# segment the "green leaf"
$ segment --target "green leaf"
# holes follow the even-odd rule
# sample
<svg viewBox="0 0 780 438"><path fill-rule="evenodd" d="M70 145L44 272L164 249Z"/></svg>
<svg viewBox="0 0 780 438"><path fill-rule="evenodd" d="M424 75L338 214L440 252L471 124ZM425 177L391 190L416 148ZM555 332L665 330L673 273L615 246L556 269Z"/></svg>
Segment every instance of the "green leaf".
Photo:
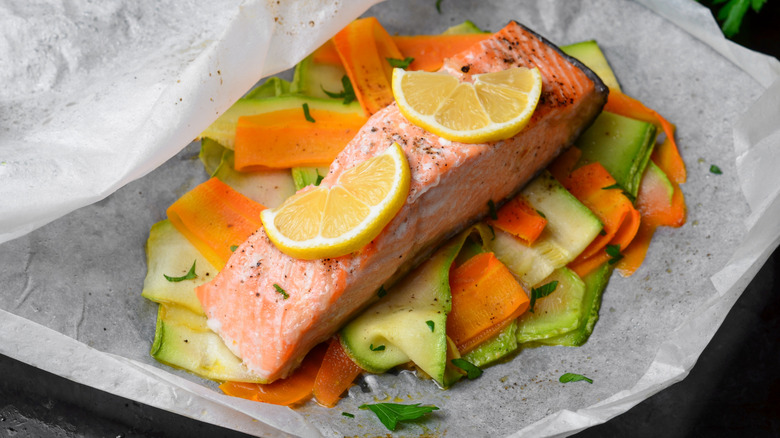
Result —
<svg viewBox="0 0 780 438"><path fill-rule="evenodd" d="M327 95L332 98L339 99L343 99L343 104L346 105L356 100L354 89L348 76L344 75L341 80L343 88L343 91L339 93L335 93L327 91L321 86L322 91Z"/></svg>
<svg viewBox="0 0 780 438"><path fill-rule="evenodd" d="M233 252L238 248L238 245L231 245L230 247L230 251Z"/></svg>
<svg viewBox="0 0 780 438"><path fill-rule="evenodd" d="M558 283L557 279L553 281L545 284L537 288L532 288L530 300L529 312L533 313L534 306L537 299L543 298L551 294L557 287Z"/></svg>
<svg viewBox="0 0 780 438"><path fill-rule="evenodd" d="M614 245L606 245L606 253L610 256L610 260L607 262L611 265L616 263L624 257L620 252L620 244Z"/></svg>
<svg viewBox="0 0 780 438"><path fill-rule="evenodd" d="M166 279L170 282L180 282L185 280L189 280L197 278L195 271L196 265L196 259L192 265L188 273L183 276L179 277L173 277L163 274Z"/></svg>
<svg viewBox="0 0 780 438"><path fill-rule="evenodd" d="M420 418L424 415L440 408L433 406L422 406L418 403L409 405L393 403L378 403L374 404L365 404L360 406L359 409L370 410L375 413L384 426L393 431L396 429L398 422L403 421L414 420Z"/></svg>
<svg viewBox="0 0 780 438"><path fill-rule="evenodd" d="M466 372L468 380L473 380L481 376L483 372L480 368L468 361L464 359L460 358L450 360L452 364Z"/></svg>
<svg viewBox="0 0 780 438"><path fill-rule="evenodd" d="M723 21L721 28L725 36L732 37L738 33L744 16L751 4L751 0L729 0L718 13L718 20Z"/></svg>
<svg viewBox="0 0 780 438"><path fill-rule="evenodd" d="M722 174L722 170L719 167L719 166L712 164L709 169L711 173L719 175Z"/></svg>
<svg viewBox="0 0 780 438"><path fill-rule="evenodd" d="M426 323L432 332L436 331L435 330L435 323L431 320L427 320Z"/></svg>
<svg viewBox="0 0 780 438"><path fill-rule="evenodd" d="M404 69L408 68L410 64L414 61L414 58L410 57L406 57L405 59L386 58L390 65L395 68L400 68Z"/></svg>
<svg viewBox="0 0 780 438"><path fill-rule="evenodd" d="M494 202L491 198L491 200L489 200L487 204L489 209L489 215L491 219L496 220L498 219L496 207Z"/></svg>
<svg viewBox="0 0 780 438"><path fill-rule="evenodd" d="M318 170L315 170L317 177L314 185L317 186L321 185L320 184L324 178L324 176L320 175Z"/></svg>
<svg viewBox="0 0 780 438"><path fill-rule="evenodd" d="M376 347L375 348L373 344L370 344L370 350L373 351L382 351L386 349L385 345L380 345Z"/></svg>
<svg viewBox="0 0 780 438"><path fill-rule="evenodd" d="M308 103L303 103L303 105L302 105L305 118L308 122L315 123L316 121L312 117L310 114Z"/></svg>
<svg viewBox="0 0 780 438"><path fill-rule="evenodd" d="M283 297L283 299L287 299L289 298L289 294L281 287L277 284L274 283L273 286L277 293L281 294Z"/></svg>
<svg viewBox="0 0 780 438"><path fill-rule="evenodd" d="M759 13L761 9L764 5L766 2L766 0L752 0L751 2L751 6L754 11L754 12Z"/></svg>
<svg viewBox="0 0 780 438"><path fill-rule="evenodd" d="M344 416L350 418L354 418L354 414L352 414L348 412L342 412L342 416Z"/></svg>
<svg viewBox="0 0 780 438"><path fill-rule="evenodd" d="M585 381L591 384L593 383L593 380L580 374L572 373L566 373L560 376L559 381L562 383L574 382L579 381Z"/></svg>

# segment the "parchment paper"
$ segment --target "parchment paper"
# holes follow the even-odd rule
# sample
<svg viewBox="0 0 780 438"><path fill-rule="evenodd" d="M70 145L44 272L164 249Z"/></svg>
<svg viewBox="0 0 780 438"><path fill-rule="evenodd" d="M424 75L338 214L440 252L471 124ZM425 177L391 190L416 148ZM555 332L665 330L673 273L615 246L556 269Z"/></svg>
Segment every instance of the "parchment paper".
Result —
<svg viewBox="0 0 780 438"><path fill-rule="evenodd" d="M427 421L403 425L396 435L499 436L549 436L570 434L618 415L656 392L685 377L735 301L780 239L779 158L780 83L778 62L724 41L707 10L693 2L621 0L486 2L444 1L439 15L432 2L390 1L369 9L393 34L436 33L467 18L486 29L496 30L514 18L561 45L596 38L626 91L674 122L690 179L683 187L688 203L688 223L680 229L659 229L643 268L628 280L615 275L605 293L601 317L589 342L581 348L548 347L525 350L510 362L491 367L478 381L462 382L446 392L408 373L366 377L336 409L326 410L311 403L295 410L222 396L214 384L156 363L149 355L157 306L139 297L145 272L144 244L151 224L164 218L165 207L207 177L197 159L198 144L184 145L263 75L284 70L370 5L359 2L309 8L271 2L222 3L214 6L144 3L135 6L113 3L87 11L58 5L0 7L4 39L0 41L0 59L21 54L22 65L2 66L0 114L0 236L9 241L0 247L0 352L72 380L197 419L262 436L303 436L384 435L388 433L372 414L356 409L362 403L388 399L439 405ZM62 15L76 17L75 26L41 36L37 46L56 45L56 57L39 59L24 50L37 28L54 28L35 8L45 8L51 21ZM559 384L556 379L565 372L577 372L595 379L592 385ZM24 234L67 212L88 205L30 233ZM722 176L709 173L711 163L723 168ZM146 34L151 24L167 32ZM283 17L285 25L272 25L273 17Z"/></svg>

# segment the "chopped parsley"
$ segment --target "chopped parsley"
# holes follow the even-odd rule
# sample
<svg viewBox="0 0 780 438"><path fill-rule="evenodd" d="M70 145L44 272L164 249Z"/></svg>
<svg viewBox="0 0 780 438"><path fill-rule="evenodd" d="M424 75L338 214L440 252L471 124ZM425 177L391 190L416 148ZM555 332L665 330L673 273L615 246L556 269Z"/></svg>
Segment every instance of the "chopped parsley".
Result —
<svg viewBox="0 0 780 438"><path fill-rule="evenodd" d="M710 172L717 175L721 175L723 173L719 166L713 164L713 165L710 166Z"/></svg>
<svg viewBox="0 0 780 438"><path fill-rule="evenodd" d="M281 287L277 284L274 283L273 286L277 293L281 294L283 297L283 299L287 299L289 298L289 294Z"/></svg>
<svg viewBox="0 0 780 438"><path fill-rule="evenodd" d="M491 219L496 220L498 219L496 208L494 201L490 199L487 204L489 209L489 215Z"/></svg>
<svg viewBox="0 0 780 438"><path fill-rule="evenodd" d="M439 14L440 13L441 15L441 6L442 0L436 0L435 6Z"/></svg>
<svg viewBox="0 0 780 438"><path fill-rule="evenodd" d="M166 279L170 282L180 282L185 280L189 280L197 278L195 271L196 267L196 259L192 265L188 272L184 276L178 277L173 277L163 274Z"/></svg>
<svg viewBox="0 0 780 438"><path fill-rule="evenodd" d="M348 76L344 75L341 80L343 88L343 91L339 93L335 93L327 91L321 86L322 91L327 95L332 98L337 99L343 99L343 104L346 105L356 100L354 89Z"/></svg>
<svg viewBox="0 0 780 438"><path fill-rule="evenodd" d="M230 247L230 251L233 252L238 248L238 245L231 245Z"/></svg>
<svg viewBox="0 0 780 438"><path fill-rule="evenodd" d="M340 415L350 418L354 418L354 414L352 414L348 412L342 412L342 414Z"/></svg>
<svg viewBox="0 0 780 438"><path fill-rule="evenodd" d="M373 344L370 344L370 350L373 351L382 351L386 349L385 345L380 345L376 347L375 348Z"/></svg>
<svg viewBox="0 0 780 438"><path fill-rule="evenodd" d="M363 404L358 408L364 410L371 410L379 419L386 428L392 431L396 429L398 422L418 419L424 415L440 408L433 406L422 406L418 403L409 405L393 403L377 403L373 404Z"/></svg>
<svg viewBox="0 0 780 438"><path fill-rule="evenodd" d="M551 294L557 287L558 283L557 279L553 281L545 284L537 288L532 288L530 300L530 305L529 310L532 314L534 311L534 306L537 299L543 298Z"/></svg>
<svg viewBox="0 0 780 438"><path fill-rule="evenodd" d="M401 60L402 59L390 58L386 58L388 62L392 67L396 68L400 68L404 69L408 68L410 64L414 61L414 57L406 57L405 59Z"/></svg>
<svg viewBox="0 0 780 438"><path fill-rule="evenodd" d="M541 211L537 209L535 210L537 213L538 215L545 219L546 219L546 215Z"/></svg>
<svg viewBox="0 0 780 438"><path fill-rule="evenodd" d="M622 191L623 195L627 197L632 203L635 201L635 196L625 190L623 190L621 186L617 183L614 184L609 186L603 187L602 186L602 190L618 189Z"/></svg>
<svg viewBox="0 0 780 438"><path fill-rule="evenodd" d="M387 292L383 285L382 285L377 292L377 296L380 298L381 298L387 295Z"/></svg>
<svg viewBox="0 0 780 438"><path fill-rule="evenodd" d="M606 245L606 253L610 256L610 260L607 262L611 265L616 263L624 257L620 252L620 247L619 243L614 245Z"/></svg>
<svg viewBox="0 0 780 438"><path fill-rule="evenodd" d="M315 123L316 121L311 115L309 109L308 103L303 103L303 105L302 105L305 118L308 122Z"/></svg>
<svg viewBox="0 0 780 438"><path fill-rule="evenodd" d="M469 380L473 380L481 376L483 372L480 368L468 361L464 359L460 358L450 360L452 364L466 372L466 375Z"/></svg>
<svg viewBox="0 0 780 438"><path fill-rule="evenodd" d="M593 380L587 377L580 374L572 373L566 373L560 376L559 381L562 383L574 382L579 381L585 381L591 384L593 383Z"/></svg>
<svg viewBox="0 0 780 438"><path fill-rule="evenodd" d="M431 320L427 320L426 323L429 328L430 328L431 332L434 332L435 328L435 323Z"/></svg>
<svg viewBox="0 0 780 438"><path fill-rule="evenodd" d="M315 168L316 175L317 177L314 185L318 187L324 178L324 176L320 175L318 170L316 169Z"/></svg>

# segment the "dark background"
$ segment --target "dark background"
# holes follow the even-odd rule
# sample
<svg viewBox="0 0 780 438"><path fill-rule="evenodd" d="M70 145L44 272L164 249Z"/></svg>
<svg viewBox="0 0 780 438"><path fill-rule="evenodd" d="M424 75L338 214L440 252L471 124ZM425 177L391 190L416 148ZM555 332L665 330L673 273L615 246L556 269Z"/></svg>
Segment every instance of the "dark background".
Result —
<svg viewBox="0 0 780 438"><path fill-rule="evenodd" d="M619 417L575 435L580 438L611 437L780 437L780 279L780 250L776 250L734 306L686 379L651 397ZM4 356L0 355L0 437L123 437L190 437L209 436L238 438L246 435L193 420L105 393L70 381ZM759 14L748 11L739 34L731 39L743 45L780 58L780 1L768 0Z"/></svg>

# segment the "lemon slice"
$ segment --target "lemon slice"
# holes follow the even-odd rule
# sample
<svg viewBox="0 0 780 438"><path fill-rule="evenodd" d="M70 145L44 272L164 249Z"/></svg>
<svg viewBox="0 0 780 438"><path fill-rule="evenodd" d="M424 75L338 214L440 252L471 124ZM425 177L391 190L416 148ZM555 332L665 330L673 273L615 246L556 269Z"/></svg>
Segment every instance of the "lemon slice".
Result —
<svg viewBox="0 0 780 438"><path fill-rule="evenodd" d="M277 208L264 210L261 214L261 219L270 240L285 254L301 259L315 259L336 257L354 252L373 240L402 207L408 195L410 184L410 169L404 152L399 144L394 143L382 153L343 172L331 187L320 186L294 195Z"/></svg>
<svg viewBox="0 0 780 438"><path fill-rule="evenodd" d="M419 71L407 71L397 68L393 72L392 88L399 110L409 121L422 128L448 140L470 143L479 143L501 140L514 136L528 123L538 103L542 87L541 76L537 68L515 67L502 71L471 76L474 83L462 82L450 74Z"/></svg>

